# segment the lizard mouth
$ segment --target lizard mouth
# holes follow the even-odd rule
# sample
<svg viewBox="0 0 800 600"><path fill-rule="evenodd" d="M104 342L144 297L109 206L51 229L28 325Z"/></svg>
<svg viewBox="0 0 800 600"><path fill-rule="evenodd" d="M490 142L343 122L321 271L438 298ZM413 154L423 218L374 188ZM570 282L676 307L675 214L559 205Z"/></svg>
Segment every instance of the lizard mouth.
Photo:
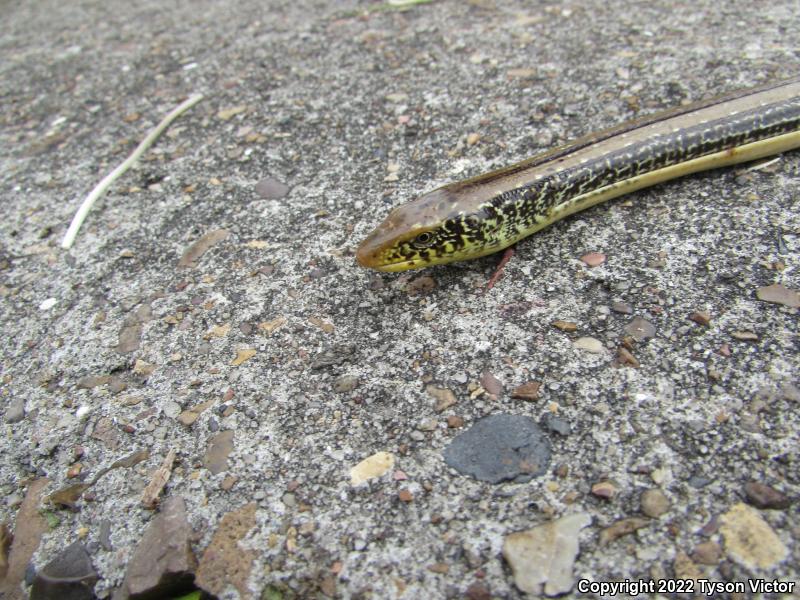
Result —
<svg viewBox="0 0 800 600"><path fill-rule="evenodd" d="M404 259L393 262L387 262L382 257L382 248L375 248L366 242L370 240L365 240L358 249L356 253L356 260L361 266L383 272L397 272L419 268L427 265L420 259Z"/></svg>

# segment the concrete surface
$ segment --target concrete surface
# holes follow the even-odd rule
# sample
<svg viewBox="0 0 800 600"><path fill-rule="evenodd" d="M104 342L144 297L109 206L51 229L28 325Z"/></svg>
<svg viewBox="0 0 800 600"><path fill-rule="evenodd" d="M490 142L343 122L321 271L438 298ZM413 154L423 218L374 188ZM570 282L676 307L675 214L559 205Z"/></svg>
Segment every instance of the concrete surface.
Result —
<svg viewBox="0 0 800 600"><path fill-rule="evenodd" d="M184 496L200 562L223 516L255 501L255 526L242 534L244 585L232 585L219 597L521 598L502 550L504 537L573 513L588 513L572 578L598 581L692 577L733 583L757 576L788 581L800 579L797 506L756 509L787 554L775 563L758 563L758 547L737 548L729 525L753 481L795 499L800 491L797 309L756 299L756 289L775 283L800 289L800 152L791 153L760 170L726 169L663 185L575 216L526 241L493 291L479 293L497 257L406 275L371 274L355 265L353 249L393 206L446 182L514 162L553 145L646 112L800 73L800 17L796 2L434 2L399 11L371 2L109 2L4 2L0 48L0 302L2 368L1 517L12 525L29 483L46 475L50 492L85 479L138 448L151 451L146 462L108 472L72 510L44 505L50 523L31 561L38 569L75 540L84 541L100 578L94 593L107 598L118 585L153 512L140 506L141 493L170 448L178 455L162 497ZM480 483L446 467L441 451L482 416L502 412L534 417L555 413L571 425L569 436L552 435L553 463L550 473L523 484ZM58 245L79 202L171 108L196 91L207 97L175 123L148 154L95 207L70 252ZM379 451L395 456L389 473L353 488L349 469ZM635 316L655 326L653 338L628 344L639 366L619 365L618 350ZM600 531L645 510L657 515L636 531L610 541ZM189 267L178 267L182 254L203 235L221 229L229 231ZM290 187L285 197L266 200L255 189L268 176ZM439 413L428 386L451 389L458 402ZM539 400L512 399L511 390L530 381L542 382ZM658 489L667 505L643 509L641 494ZM605 263L591 269L578 260L589 251L606 254ZM599 355L573 343L582 336L601 340ZM698 310L710 314L707 327L687 319ZM229 456L218 435L233 430ZM552 326L558 319L576 324L574 333ZM503 387L490 395L488 371ZM98 541L104 521L111 544Z"/></svg>

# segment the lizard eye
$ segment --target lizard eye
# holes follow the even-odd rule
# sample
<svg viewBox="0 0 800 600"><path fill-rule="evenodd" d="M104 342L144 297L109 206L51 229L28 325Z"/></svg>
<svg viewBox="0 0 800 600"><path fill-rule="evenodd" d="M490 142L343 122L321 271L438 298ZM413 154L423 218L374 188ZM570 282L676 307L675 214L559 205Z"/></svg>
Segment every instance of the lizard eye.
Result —
<svg viewBox="0 0 800 600"><path fill-rule="evenodd" d="M434 235L430 232L422 232L416 236L412 242L412 245L416 248L426 248L432 245L435 239Z"/></svg>

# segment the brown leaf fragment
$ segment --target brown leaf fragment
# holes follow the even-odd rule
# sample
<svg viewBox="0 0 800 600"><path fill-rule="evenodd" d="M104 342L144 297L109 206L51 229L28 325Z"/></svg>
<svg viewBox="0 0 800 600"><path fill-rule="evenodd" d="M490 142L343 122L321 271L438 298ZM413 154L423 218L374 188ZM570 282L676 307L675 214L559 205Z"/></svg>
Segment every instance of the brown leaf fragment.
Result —
<svg viewBox="0 0 800 600"><path fill-rule="evenodd" d="M621 365L626 365L635 368L641 367L638 360L628 349L621 345L618 349L618 360Z"/></svg>
<svg viewBox="0 0 800 600"><path fill-rule="evenodd" d="M26 571L33 555L39 545L42 535L48 530L47 523L39 511L43 491L50 481L46 478L41 478L33 481L28 485L25 497L17 513L15 521L13 540L8 540L10 544L7 570L4 578L0 578L0 597L12 600L25 597L19 591L19 584L24 580Z"/></svg>
<svg viewBox="0 0 800 600"><path fill-rule="evenodd" d="M207 233L194 242L185 250L178 263L178 267L193 268L197 267L196 263L202 256L205 252L215 245L229 236L230 232L225 229L219 229Z"/></svg>
<svg viewBox="0 0 800 600"><path fill-rule="evenodd" d="M235 431L227 430L219 433L212 437L209 443L209 447L204 456L203 461L204 466L213 474L217 474L227 469L227 458L234 449L233 440Z"/></svg>
<svg viewBox="0 0 800 600"><path fill-rule="evenodd" d="M176 453L174 449L170 449L161 466L155 470L150 481L143 491L141 502L144 508L152 510L156 508L159 500L159 496L170 477Z"/></svg>
<svg viewBox="0 0 800 600"><path fill-rule="evenodd" d="M93 388L108 384L111 380L111 375L91 375L89 376L85 376L78 380L77 385L78 389L93 389Z"/></svg>
<svg viewBox="0 0 800 600"><path fill-rule="evenodd" d="M308 320L311 324L317 327L326 333L332 333L334 330L334 326L330 323L316 316L311 316Z"/></svg>
<svg viewBox="0 0 800 600"><path fill-rule="evenodd" d="M237 355L231 363L232 366L238 366L250 359L257 354L256 350L252 348L245 348L237 350Z"/></svg>
<svg viewBox="0 0 800 600"><path fill-rule="evenodd" d="M480 382L482 387L492 396L496 399L503 393L503 385L500 381L494 374L487 370L484 370L481 376Z"/></svg>
<svg viewBox="0 0 800 600"><path fill-rule="evenodd" d="M601 531L599 537L599 543L602 547L621 537L634 532L639 529L648 525L653 521L643 517L631 517L617 521L610 526Z"/></svg>
<svg viewBox="0 0 800 600"><path fill-rule="evenodd" d="M551 324L556 328L566 332L575 332L578 328L576 323L563 320L556 320Z"/></svg>
<svg viewBox="0 0 800 600"><path fill-rule="evenodd" d="M49 502L58 507L65 507L71 509L77 509L76 504L85 490L86 490L92 485L89 483L79 483L64 487L50 494L47 498Z"/></svg>
<svg viewBox="0 0 800 600"><path fill-rule="evenodd" d="M258 329L270 335L285 324L287 323L287 319L283 316L279 316L269 321L262 322L258 324Z"/></svg>
<svg viewBox="0 0 800 600"><path fill-rule="evenodd" d="M0 580L5 579L9 566L9 552L13 539L13 535L9 529L7 523L3 522L0 526Z"/></svg>
<svg viewBox="0 0 800 600"><path fill-rule="evenodd" d="M766 302L784 305L794 308L800 308L800 293L785 287L781 284L774 284L769 286L758 288L756 294L758 299Z"/></svg>
<svg viewBox="0 0 800 600"><path fill-rule="evenodd" d="M237 510L229 512L223 516L213 536L200 561L196 574L195 584L200 588L221 598L225 594L227 586L233 586L239 593L241 600L254 600L255 596L251 592L247 584L256 554L255 550L243 546L240 542L256 524L256 503L252 502Z"/></svg>
<svg viewBox="0 0 800 600"><path fill-rule="evenodd" d="M202 336L206 340L213 338L222 338L226 336L230 332L231 328L231 324L229 323L224 324L211 326L213 327Z"/></svg>
<svg viewBox="0 0 800 600"><path fill-rule="evenodd" d="M537 381L531 381L515 388L512 392L512 398L513 398L531 401L537 400L540 396L540 390L542 383Z"/></svg>
<svg viewBox="0 0 800 600"><path fill-rule="evenodd" d="M142 326L139 322L134 324L123 326L119 334L116 351L121 354L126 354L136 351L139 347L140 339L142 331Z"/></svg>
<svg viewBox="0 0 800 600"><path fill-rule="evenodd" d="M161 509L145 531L128 564L120 596L114 595L115 600L132 598L175 598L178 592L194 588L192 582L197 563L191 547L193 532L187 518L185 502L179 495L165 499L162 504Z"/></svg>
<svg viewBox="0 0 800 600"><path fill-rule="evenodd" d="M117 460L110 466L108 470L120 468L130 468L141 462L145 461L149 458L150 454L149 450L145 449L140 449L122 458Z"/></svg>
<svg viewBox="0 0 800 600"><path fill-rule="evenodd" d="M177 419L185 426L190 427L199 417L203 412L214 404L214 400L209 400L181 412Z"/></svg>
<svg viewBox="0 0 800 600"><path fill-rule="evenodd" d="M98 420L91 435L91 437L100 441L108 447L109 449L114 450L119 447L121 440L120 433L113 421L110 418L104 417Z"/></svg>

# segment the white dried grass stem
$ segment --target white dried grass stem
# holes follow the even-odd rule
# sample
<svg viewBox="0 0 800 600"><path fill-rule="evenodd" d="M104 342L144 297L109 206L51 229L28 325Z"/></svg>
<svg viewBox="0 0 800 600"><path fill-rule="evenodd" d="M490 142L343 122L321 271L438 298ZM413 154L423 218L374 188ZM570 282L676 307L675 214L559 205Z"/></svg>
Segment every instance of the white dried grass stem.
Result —
<svg viewBox="0 0 800 600"><path fill-rule="evenodd" d="M73 244L78 232L90 210L97 199L102 196L111 184L128 170L133 164L155 141L168 126L179 116L204 98L202 94L195 94L186 100L168 114L147 136L137 147L129 157L101 181L87 196L76 213L61 243L62 248L69 249Z"/></svg>

